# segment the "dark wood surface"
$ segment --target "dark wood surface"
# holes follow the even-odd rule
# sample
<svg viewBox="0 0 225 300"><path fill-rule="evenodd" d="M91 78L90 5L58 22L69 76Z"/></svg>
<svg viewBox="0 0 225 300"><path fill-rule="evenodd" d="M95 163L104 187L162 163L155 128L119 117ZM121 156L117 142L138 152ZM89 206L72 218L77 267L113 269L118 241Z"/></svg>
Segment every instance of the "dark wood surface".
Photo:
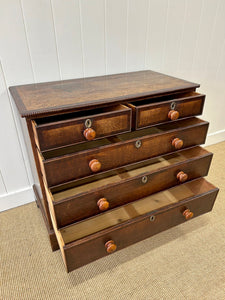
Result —
<svg viewBox="0 0 225 300"><path fill-rule="evenodd" d="M51 230L53 229L50 215L46 196L43 182L42 173L43 173L41 169L43 167L40 163L38 156L37 150L35 142L35 138L32 125L32 121L30 120L26 120L28 131L31 143L32 149L33 154L37 171L38 177L40 184L42 195L42 197L40 197L40 202L41 202L45 217L45 218L47 221L47 229L50 228Z"/></svg>
<svg viewBox="0 0 225 300"><path fill-rule="evenodd" d="M88 142L84 135L84 132L87 128L85 124L87 120L91 120L91 124L90 128L94 130L96 134L95 140L104 137L121 133L128 132L131 130L131 109L123 105L120 105L116 107L111 107L106 110L101 109L92 111L87 111L85 116L80 117L79 113L73 115L69 114L67 118L62 120L61 119L57 120L57 117L53 118L44 118L41 122L37 119L35 128L38 137L37 139L40 150L47 150L55 148L74 144L82 142Z"/></svg>
<svg viewBox="0 0 225 300"><path fill-rule="evenodd" d="M60 247L67 270L69 271L130 245L185 221L193 216L195 217L212 209L218 189L203 179L194 179L207 174L212 156L210 152L188 157L182 161L146 173L147 182L143 184L142 173L128 178L124 175L119 182L101 186L60 200L55 202L48 188L57 191L64 186L79 185L81 181L92 182L114 172L121 173L121 169L133 170L135 165L142 163L146 160L168 154L175 155L182 149L205 143L209 123L189 116L202 114L205 96L196 93L197 84L152 71L135 72L95 77L9 87L10 91L21 115L26 118L43 197L37 197L37 203L41 210L48 232L53 251ZM127 219L110 228L106 228L105 223L110 215L126 206L133 207L135 203L147 196L172 186L179 189L179 195L183 200L160 208L155 198L157 210L146 208L147 201L144 205L144 214ZM107 218L102 225L104 229L98 232L74 238L73 230L69 239L63 241L63 232L71 226L76 226L91 219L102 219L105 215ZM186 186L193 183L195 187L190 196L182 197ZM133 109L124 111L119 114L113 107L128 104ZM93 125L87 130L85 123L87 118L91 119ZM150 219L151 215L157 217L151 223ZM88 114L89 110L100 112ZM172 102L176 104L175 108L170 107ZM178 195L169 195L177 200ZM134 131L129 132L131 128L131 120Z"/></svg>
<svg viewBox="0 0 225 300"><path fill-rule="evenodd" d="M118 136L120 142L116 142L112 144L67 155L64 155L44 161L44 166L47 180L49 187L77 179L87 176L92 175L93 173L89 166L89 162L96 158L101 164L101 172L116 168L139 161L174 151L175 149L172 145L172 140L179 137L183 142L183 148L203 144L205 140L208 128L208 123L195 118L192 119L176 122L177 125L172 124L160 127L159 133L149 134L142 136L143 132L137 131L141 135L129 140L130 134L126 134ZM137 149L136 144L137 141L141 141L141 147Z"/></svg>
<svg viewBox="0 0 225 300"><path fill-rule="evenodd" d="M150 100L148 105L145 100L143 105L141 105L141 102L142 101L130 104L130 106L134 111L133 113L134 129L139 129L170 121L168 114L171 110L171 103L175 104L175 109L178 113L180 119L187 117L201 115L203 109L205 96L197 93L190 93L189 95L183 98L174 99L166 101L162 101L154 103L153 104Z"/></svg>
<svg viewBox="0 0 225 300"><path fill-rule="evenodd" d="M64 246L64 250L67 266L67 271L69 272L84 265L109 254L108 253L105 248L105 243L113 239L117 247L117 251L126 247L179 224L186 222L185 218L182 213L187 208L194 213L194 218L211 210L213 206L218 191L219 190L210 184L207 192L187 199L167 207L147 213L147 214L128 221L124 223L101 231L97 233L74 242L72 242ZM155 216L155 220L151 223L150 219L151 214Z"/></svg>
<svg viewBox="0 0 225 300"><path fill-rule="evenodd" d="M200 85L149 70L147 71L142 71L103 76L88 78L75 79L62 81L16 86L9 88L22 117L27 117L32 118L85 108L91 108L100 105L106 105L125 102L130 99L136 99L142 97L167 94L190 90L194 91Z"/></svg>
<svg viewBox="0 0 225 300"><path fill-rule="evenodd" d="M40 198L35 186L36 185L33 185L33 189L35 196L35 198L37 206L40 210L42 214L43 219L46 227L50 243L52 250L55 251L59 249L59 247L57 239L54 231L53 228L50 227L48 219L46 217L47 215L42 203L41 198Z"/></svg>
<svg viewBox="0 0 225 300"><path fill-rule="evenodd" d="M121 181L109 184L96 189L92 189L62 200L53 202L56 220L58 228L68 225L76 221L79 221L85 218L102 213L99 209L97 202L102 198L106 198L109 204L108 210L138 199L142 198L157 192L171 187L181 183L177 178L177 174L181 171L185 172L190 180L200 177L206 176L212 159L212 153L196 153L196 149L189 149L190 153L187 158L187 159L182 162L172 164L156 170L139 174L133 177L130 177L123 173L121 175ZM143 184L142 180L143 176L147 176L147 182ZM180 155L186 155L181 153L188 150L180 151Z"/></svg>

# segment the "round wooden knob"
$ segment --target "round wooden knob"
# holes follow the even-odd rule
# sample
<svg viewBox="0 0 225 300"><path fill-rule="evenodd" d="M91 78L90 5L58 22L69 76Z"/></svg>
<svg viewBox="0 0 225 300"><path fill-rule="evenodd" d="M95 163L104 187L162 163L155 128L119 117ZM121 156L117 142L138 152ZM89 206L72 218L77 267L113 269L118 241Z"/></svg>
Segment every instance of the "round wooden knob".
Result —
<svg viewBox="0 0 225 300"><path fill-rule="evenodd" d="M191 209L185 209L183 212L183 216L184 216L186 220L188 220L192 218L194 214L192 214L194 213L189 210Z"/></svg>
<svg viewBox="0 0 225 300"><path fill-rule="evenodd" d="M89 166L92 172L98 172L101 168L101 163L96 159L94 159L89 162Z"/></svg>
<svg viewBox="0 0 225 300"><path fill-rule="evenodd" d="M94 129L90 128L86 128L83 133L83 134L86 139L86 140L90 141L94 139L95 139L96 135L96 133Z"/></svg>
<svg viewBox="0 0 225 300"><path fill-rule="evenodd" d="M115 251L116 251L117 247L113 240L111 240L107 242L106 241L105 246L107 253L111 253Z"/></svg>
<svg viewBox="0 0 225 300"><path fill-rule="evenodd" d="M172 146L176 148L174 149L181 149L183 145L183 141L182 140L178 138L174 138L172 142Z"/></svg>
<svg viewBox="0 0 225 300"><path fill-rule="evenodd" d="M182 171L180 171L177 175L177 179L182 183L186 181L187 181L188 177L188 175Z"/></svg>
<svg viewBox="0 0 225 300"><path fill-rule="evenodd" d="M106 198L102 198L98 200L97 204L98 206L100 211L104 211L108 209L109 207L109 203Z"/></svg>
<svg viewBox="0 0 225 300"><path fill-rule="evenodd" d="M172 120L177 120L179 117L179 112L174 110L170 110L168 114L168 118Z"/></svg>

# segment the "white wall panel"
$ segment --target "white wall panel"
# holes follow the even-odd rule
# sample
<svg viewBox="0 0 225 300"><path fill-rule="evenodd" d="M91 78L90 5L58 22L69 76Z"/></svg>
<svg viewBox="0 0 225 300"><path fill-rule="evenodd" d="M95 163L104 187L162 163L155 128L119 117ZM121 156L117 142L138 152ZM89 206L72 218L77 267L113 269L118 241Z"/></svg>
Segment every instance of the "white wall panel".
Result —
<svg viewBox="0 0 225 300"><path fill-rule="evenodd" d="M202 11L200 16L200 23L197 44L196 42L195 52L193 56L193 62L192 66L191 77L194 81L198 82L199 80L201 83L205 75L206 66L209 49L212 38L213 33L213 29L217 13L219 2L221 0L204 0L202 4Z"/></svg>
<svg viewBox="0 0 225 300"><path fill-rule="evenodd" d="M106 71L105 56L105 4L104 0L91 0L93 1L85 0L80 0L81 18L81 24L83 44L84 66L84 76L104 75Z"/></svg>
<svg viewBox="0 0 225 300"><path fill-rule="evenodd" d="M127 22L127 0L122 1L120 0L106 0L105 16L106 24L105 23L106 43L106 73L110 74L115 73L121 73L126 71L126 44Z"/></svg>
<svg viewBox="0 0 225 300"><path fill-rule="evenodd" d="M148 35L146 38L147 45L146 46L146 67L157 71L161 71L164 46L165 37L167 20L168 0L150 0L149 12L148 17L149 18L148 23Z"/></svg>
<svg viewBox="0 0 225 300"><path fill-rule="evenodd" d="M61 71L62 79L78 78L83 76L83 62L82 51L81 32L80 19L79 0L69 0L65 1L57 0L53 0L52 2L54 23L55 27L56 40L58 52L59 62L60 67Z"/></svg>
<svg viewBox="0 0 225 300"><path fill-rule="evenodd" d="M26 38L26 34L23 19L20 2L19 0L12 0L8 1L1 1L0 8L0 59L5 67L4 70L8 85L13 85L27 83L32 82L34 79L31 66L31 60Z"/></svg>
<svg viewBox="0 0 225 300"><path fill-rule="evenodd" d="M65 1L57 0L1 0L0 5L0 59L2 66L0 70L0 138L2 143L0 159L0 194L3 207L7 208L7 199L12 199L14 194L21 200L17 203L22 204L24 195L27 194L25 202L29 202L31 187L33 180L21 128L18 113L8 93L8 86L28 83L106 74L128 71L139 70L147 68L184 78L201 84L200 91L207 95L203 117L211 122L210 126L208 143L224 140L225 135L225 123L223 115L225 107L225 4L225 0L69 0Z"/></svg>
<svg viewBox="0 0 225 300"><path fill-rule="evenodd" d="M166 32L164 46L163 54L162 71L168 74L169 73L172 75L176 76L177 74L178 62L181 44L183 37L183 31L186 13L186 1L176 0L170 0L168 6L167 18L166 23Z"/></svg>
<svg viewBox="0 0 225 300"><path fill-rule="evenodd" d="M127 40L127 71L140 70L145 69L145 60L146 40L147 24L148 24L147 20L148 8L148 0L138 0L140 1L133 0L129 0L128 5L128 28L127 35L128 33Z"/></svg>
<svg viewBox="0 0 225 300"><path fill-rule="evenodd" d="M4 182L3 177L1 173L1 170L0 172L0 195L2 195L6 193L7 193L7 192Z"/></svg>
<svg viewBox="0 0 225 300"><path fill-rule="evenodd" d="M3 72L1 65L0 66L0 104L1 102L0 117L1 126L0 135L1 144L0 167L1 173L4 181L7 192L11 192L29 186L29 182L27 172L25 166L17 132L15 128L15 123L13 117L10 101L8 96L7 89Z"/></svg>
<svg viewBox="0 0 225 300"><path fill-rule="evenodd" d="M28 44L30 51L35 78L36 82L51 81L60 79L60 72L58 58L57 53L55 33L53 24L51 1L49 0L22 0L22 9L24 17L24 22L27 35Z"/></svg>
<svg viewBox="0 0 225 300"><path fill-rule="evenodd" d="M186 77L191 79L191 72L196 45L199 32L203 2L203 0L188 0L186 3L186 12L184 22L182 35L182 39L180 43L180 51L178 59L178 66L177 73L180 78Z"/></svg>
<svg viewBox="0 0 225 300"><path fill-rule="evenodd" d="M209 45L209 49L206 61L205 70L205 75L202 81L205 86L209 88L207 96L211 101L207 101L206 104L205 116L210 122L210 128L209 133L213 132L219 129L220 130L224 128L225 122L223 117L224 113L223 109L221 109L222 104L225 98L225 92L223 87L225 83L225 74L222 78L218 77L218 69L223 65L224 55L224 47L225 35L224 31L225 25L225 1L220 0L219 4L217 8L216 15L214 21L212 25L213 29L212 31L211 42ZM214 104L218 103L218 105Z"/></svg>

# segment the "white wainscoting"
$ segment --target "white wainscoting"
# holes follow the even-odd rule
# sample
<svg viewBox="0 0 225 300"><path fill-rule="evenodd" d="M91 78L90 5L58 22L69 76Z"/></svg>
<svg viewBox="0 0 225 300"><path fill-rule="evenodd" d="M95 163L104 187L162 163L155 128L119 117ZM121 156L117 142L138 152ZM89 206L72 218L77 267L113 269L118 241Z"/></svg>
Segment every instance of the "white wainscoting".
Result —
<svg viewBox="0 0 225 300"><path fill-rule="evenodd" d="M28 202L34 199L31 188L33 181L25 145L20 126L18 113L8 91L8 86L21 84L91 76L146 69L151 69L196 82L201 83L200 91L207 95L203 117L210 122L207 144L216 143L225 139L225 4L225 0L65 0L1 0L0 5L0 138L1 143L0 168L0 210L11 208Z"/></svg>

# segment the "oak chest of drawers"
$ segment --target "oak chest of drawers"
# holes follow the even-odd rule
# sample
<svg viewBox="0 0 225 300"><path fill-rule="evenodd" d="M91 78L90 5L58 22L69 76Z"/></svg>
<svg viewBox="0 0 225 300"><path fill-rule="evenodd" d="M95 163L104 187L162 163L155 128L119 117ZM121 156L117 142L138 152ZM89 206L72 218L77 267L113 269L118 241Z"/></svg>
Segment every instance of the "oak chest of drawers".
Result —
<svg viewBox="0 0 225 300"><path fill-rule="evenodd" d="M218 189L202 178L207 175L213 154L198 146L204 144L209 123L196 117L202 113L205 96L195 91L200 85L151 71L136 72L89 78L10 87L10 91L21 115L26 120L36 166L38 178L34 186L34 191L46 225L53 251L60 248L67 271L71 271L79 267L188 220L211 210L218 192Z"/></svg>

